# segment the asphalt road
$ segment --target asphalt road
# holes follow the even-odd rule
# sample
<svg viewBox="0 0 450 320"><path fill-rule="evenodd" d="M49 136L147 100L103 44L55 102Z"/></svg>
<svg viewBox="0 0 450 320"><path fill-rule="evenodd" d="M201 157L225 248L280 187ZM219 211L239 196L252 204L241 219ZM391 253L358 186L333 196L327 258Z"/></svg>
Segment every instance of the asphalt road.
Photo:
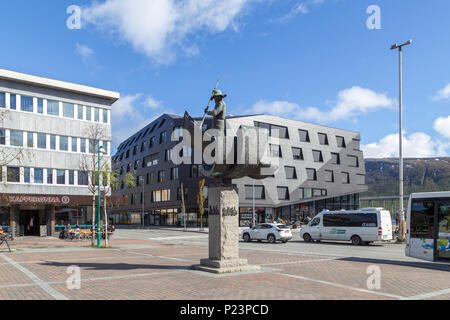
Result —
<svg viewBox="0 0 450 320"><path fill-rule="evenodd" d="M293 239L287 243L279 243L273 244L265 242L255 242L246 243L240 240L240 250L252 249L253 250L261 250L267 252L278 252L294 254L300 254L336 257L350 257L372 259L380 259L398 261L425 262L423 261L405 256L405 245L392 243L375 243L368 245L358 246L354 246L349 242L338 242L326 241L310 243L306 243L299 237L299 229L293 231ZM167 243L204 246L208 246L208 234L204 233L159 229L117 229L114 238L119 239L127 239L154 240Z"/></svg>

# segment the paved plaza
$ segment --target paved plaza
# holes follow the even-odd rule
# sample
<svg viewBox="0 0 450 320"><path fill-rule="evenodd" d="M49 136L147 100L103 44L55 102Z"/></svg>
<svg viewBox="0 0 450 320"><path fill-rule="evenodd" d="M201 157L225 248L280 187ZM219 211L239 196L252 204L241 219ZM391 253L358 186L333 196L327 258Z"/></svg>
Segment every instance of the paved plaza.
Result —
<svg viewBox="0 0 450 320"><path fill-rule="evenodd" d="M323 242L319 243L305 243L299 239L298 232L294 230L294 239L286 244L271 244L263 242L240 243L240 255L251 264L261 265L262 271L238 274L218 275L191 270L189 266L199 263L200 259L208 256L208 239L206 233L154 229L118 230L111 241L112 249L91 248L87 242L61 240L54 238L21 238L11 242L12 254L3 245L0 249L0 299L39 300L90 300L94 299L117 300L151 300L155 299L170 300L229 300L360 299L450 299L450 266L443 264L435 264L405 257L403 245L390 243L355 247L346 243ZM79 266L81 284L79 290L67 285L67 280L74 274L69 272L72 266ZM374 269L379 271L379 289L370 285Z"/></svg>

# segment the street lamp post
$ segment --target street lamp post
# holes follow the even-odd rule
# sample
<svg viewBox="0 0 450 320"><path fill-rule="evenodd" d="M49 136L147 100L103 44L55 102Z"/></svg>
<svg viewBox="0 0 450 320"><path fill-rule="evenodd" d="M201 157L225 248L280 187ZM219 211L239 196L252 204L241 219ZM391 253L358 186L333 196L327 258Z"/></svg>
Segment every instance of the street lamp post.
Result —
<svg viewBox="0 0 450 320"><path fill-rule="evenodd" d="M144 177L142 176L141 175L140 179L139 179L142 184L142 227L144 228L145 224L144 226L144 215L145 215L144 211L145 201L144 184Z"/></svg>
<svg viewBox="0 0 450 320"><path fill-rule="evenodd" d="M399 222L399 228L398 241L402 243L405 239L404 220L403 187L403 163L402 140L402 47L411 44L413 40L409 40L401 45L395 44L391 46L391 50L398 49L399 55L399 200L400 202L398 222Z"/></svg>
<svg viewBox="0 0 450 320"><path fill-rule="evenodd" d="M100 154L104 154L105 150L103 146L98 147L98 201L97 220L97 238L98 242L97 247L101 247L101 229L100 220L101 218L100 213L101 199L100 180Z"/></svg>

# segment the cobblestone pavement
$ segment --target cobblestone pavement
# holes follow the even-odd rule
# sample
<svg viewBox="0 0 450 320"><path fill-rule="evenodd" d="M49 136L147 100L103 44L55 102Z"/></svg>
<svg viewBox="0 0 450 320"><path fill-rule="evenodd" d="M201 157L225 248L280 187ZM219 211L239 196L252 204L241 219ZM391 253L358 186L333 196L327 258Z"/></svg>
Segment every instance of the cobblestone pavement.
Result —
<svg viewBox="0 0 450 320"><path fill-rule="evenodd" d="M296 253L293 244L289 247L282 244L266 245L270 250L265 251L256 242L253 247L241 243L241 257L248 259L249 263L261 265L262 270L257 272L225 275L217 275L190 270L190 266L208 255L207 245L196 243L189 244L189 236L181 243L182 234L174 232L140 237L123 236L130 233L124 233L111 241L112 249L91 248L87 242L61 240L54 238L24 238L13 241L11 245L13 252L9 253L4 247L0 248L0 300L47 300L51 299L88 300L94 299L117 300L151 300L155 299L186 300L201 300L205 299L226 300L230 299L237 300L346 299L450 299L450 266L423 262L411 259L384 259L372 253L365 256L361 254L354 256L337 249L346 244L329 245L328 254L310 252L300 249ZM67 271L72 265L80 268L81 289L68 289L67 281L73 275ZM368 268L378 267L381 275L379 288L371 289ZM393 256L396 249L380 246L380 250L391 250ZM339 254L333 255L337 250Z"/></svg>

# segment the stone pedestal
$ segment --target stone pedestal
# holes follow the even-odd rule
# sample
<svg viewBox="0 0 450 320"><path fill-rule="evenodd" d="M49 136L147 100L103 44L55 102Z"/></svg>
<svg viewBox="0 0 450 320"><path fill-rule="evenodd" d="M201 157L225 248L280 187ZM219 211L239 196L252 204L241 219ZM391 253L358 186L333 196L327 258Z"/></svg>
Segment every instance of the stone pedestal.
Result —
<svg viewBox="0 0 450 320"><path fill-rule="evenodd" d="M239 258L239 200L238 191L235 186L219 186L215 187L210 187L208 191L209 207L209 259L201 259L200 264L192 266L193 269L215 273L228 273L260 270L260 266L252 265L248 265L247 260Z"/></svg>

